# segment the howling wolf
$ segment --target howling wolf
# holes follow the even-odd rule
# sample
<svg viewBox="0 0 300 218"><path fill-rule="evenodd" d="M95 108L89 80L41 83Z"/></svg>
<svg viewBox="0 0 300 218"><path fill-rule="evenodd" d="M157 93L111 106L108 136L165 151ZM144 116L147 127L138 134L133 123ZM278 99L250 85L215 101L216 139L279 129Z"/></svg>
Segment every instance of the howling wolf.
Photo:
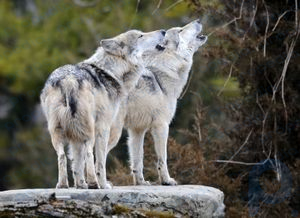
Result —
<svg viewBox="0 0 300 218"><path fill-rule="evenodd" d="M196 20L183 27L176 27L169 29L166 33L163 43L156 46L158 50L145 52L143 55L144 70L134 90L129 93L127 100L122 102L118 115L111 129L109 145L110 150L117 144L124 126L128 131L129 137L128 144L130 156L131 169L134 179L134 183L138 185L149 185L150 183L144 180L143 173L143 145L145 133L149 130L153 136L155 149L158 159L157 168L160 181L162 185L177 185L176 181L169 175L167 164L167 141L169 129L169 125L174 116L176 108L177 100L180 95L187 80L193 61L193 55L207 40L207 36L201 35L202 26L199 20Z"/></svg>
<svg viewBox="0 0 300 218"><path fill-rule="evenodd" d="M106 180L106 172L105 168L107 145L109 138L110 127L118 111L120 103L130 90L136 83L139 77L139 69L142 62L141 54L148 49L154 49L157 44L162 42L165 32L160 30L148 33L144 33L137 30L131 30L113 38L102 40L101 45L92 57L80 63L73 65L66 65L57 69L50 75L40 96L41 104L47 120L53 146L56 151L58 158L58 179L57 188L68 188L67 161L64 149L65 144L69 144L75 188L111 188L109 183ZM95 169L93 150L95 144L96 155L96 167ZM84 170L86 162L86 183L84 176ZM123 80L128 81L125 86Z"/></svg>

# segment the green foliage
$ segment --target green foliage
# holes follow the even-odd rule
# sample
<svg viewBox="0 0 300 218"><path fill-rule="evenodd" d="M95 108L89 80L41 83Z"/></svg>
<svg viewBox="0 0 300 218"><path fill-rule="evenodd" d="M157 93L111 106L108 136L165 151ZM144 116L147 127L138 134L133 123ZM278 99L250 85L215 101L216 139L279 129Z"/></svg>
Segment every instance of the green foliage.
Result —
<svg viewBox="0 0 300 218"><path fill-rule="evenodd" d="M57 181L55 176L52 175L57 175L57 165L54 164L57 160L55 152L51 145L50 137L44 132L42 126L35 126L37 127L21 130L16 134L15 142L10 148L10 153L15 163L18 163L18 167L10 171L8 175L6 176L8 184L13 188L22 188L31 187L35 188L42 187L46 187L50 188L55 186Z"/></svg>

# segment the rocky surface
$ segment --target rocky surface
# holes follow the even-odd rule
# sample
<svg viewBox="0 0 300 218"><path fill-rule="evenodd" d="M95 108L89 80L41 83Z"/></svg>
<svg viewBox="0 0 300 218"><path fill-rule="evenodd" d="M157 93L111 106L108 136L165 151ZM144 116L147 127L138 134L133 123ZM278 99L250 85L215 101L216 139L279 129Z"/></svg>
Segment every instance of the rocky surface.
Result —
<svg viewBox="0 0 300 218"><path fill-rule="evenodd" d="M0 217L32 217L30 216L39 217L204 217L224 217L224 206L223 202L224 196L220 190L210 187L194 185L181 185L179 186L127 186L115 187L110 190L91 190L67 189L27 189L6 191L0 192Z"/></svg>

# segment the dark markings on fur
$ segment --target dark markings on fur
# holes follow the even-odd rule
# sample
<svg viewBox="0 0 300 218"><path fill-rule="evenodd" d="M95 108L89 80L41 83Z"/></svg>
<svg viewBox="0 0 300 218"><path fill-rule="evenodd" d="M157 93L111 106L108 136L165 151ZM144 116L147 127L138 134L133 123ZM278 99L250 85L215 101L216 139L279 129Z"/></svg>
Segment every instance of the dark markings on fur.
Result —
<svg viewBox="0 0 300 218"><path fill-rule="evenodd" d="M69 102L69 104L71 112L72 117L74 117L77 110L77 102L74 96L72 95L74 95L73 92L71 92L68 100Z"/></svg>
<svg viewBox="0 0 300 218"><path fill-rule="evenodd" d="M164 163L160 158L157 163L158 168L161 168L164 164Z"/></svg>
<svg viewBox="0 0 300 218"><path fill-rule="evenodd" d="M162 46L158 44L157 43L156 48L158 51L162 51L165 50L165 47Z"/></svg>
<svg viewBox="0 0 300 218"><path fill-rule="evenodd" d="M61 92L63 96L62 102L65 108L66 107L67 107L66 95L63 91L61 87Z"/></svg>
<svg viewBox="0 0 300 218"><path fill-rule="evenodd" d="M155 79L153 77L145 75L143 75L142 74L141 79L144 80L147 86L148 87L149 87L151 92L152 92L156 91L156 87L154 81ZM137 88L140 88L138 85Z"/></svg>
<svg viewBox="0 0 300 218"><path fill-rule="evenodd" d="M132 54L135 49L134 47L130 46L129 47L129 54Z"/></svg>
<svg viewBox="0 0 300 218"><path fill-rule="evenodd" d="M122 78L123 82L126 82L130 80L132 75L135 75L133 73L129 71L129 72L124 73Z"/></svg>
<svg viewBox="0 0 300 218"><path fill-rule="evenodd" d="M104 86L107 90L110 96L111 92L109 90L115 89L116 92L118 96L121 94L121 88L122 88L119 82L102 69L101 69L95 65L94 64L90 64L90 65L95 71L100 81Z"/></svg>
<svg viewBox="0 0 300 218"><path fill-rule="evenodd" d="M82 88L83 83L83 79L79 79L79 77L77 80L78 84L78 89L81 90Z"/></svg>
<svg viewBox="0 0 300 218"><path fill-rule="evenodd" d="M62 129L61 124L59 122L58 124L55 128L55 130L61 131Z"/></svg>
<svg viewBox="0 0 300 218"><path fill-rule="evenodd" d="M167 95L167 91L166 90L162 85L160 80L156 72L152 71L153 74L156 81L162 92L166 95Z"/></svg>
<svg viewBox="0 0 300 218"><path fill-rule="evenodd" d="M62 80L50 80L50 85L51 83L52 87L61 87L60 81Z"/></svg>
<svg viewBox="0 0 300 218"><path fill-rule="evenodd" d="M121 93L121 88L122 88L120 84L116 79L111 76L105 71L97 66L93 64L85 63L81 63L76 65L78 66L78 67L88 73L88 74L93 81L95 85L96 88L104 87L107 91L107 92L111 98L112 97L116 94L118 97Z"/></svg>
<svg viewBox="0 0 300 218"><path fill-rule="evenodd" d="M92 71L89 66L90 66L89 64L85 64L81 63L82 64L77 64L76 67L83 70L88 73L88 74L91 78L94 83L94 84L96 88L100 88L101 87L101 83L99 79Z"/></svg>
<svg viewBox="0 0 300 218"><path fill-rule="evenodd" d="M122 40L119 45L120 45L121 48L124 48L125 46L125 44Z"/></svg>

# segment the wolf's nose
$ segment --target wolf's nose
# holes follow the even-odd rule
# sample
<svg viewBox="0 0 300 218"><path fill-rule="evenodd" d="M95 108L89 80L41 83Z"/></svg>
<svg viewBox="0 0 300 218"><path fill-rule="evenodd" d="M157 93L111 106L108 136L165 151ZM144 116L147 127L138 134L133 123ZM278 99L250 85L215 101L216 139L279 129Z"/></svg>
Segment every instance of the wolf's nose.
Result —
<svg viewBox="0 0 300 218"><path fill-rule="evenodd" d="M166 32L165 30L161 30L162 35L165 36Z"/></svg>
<svg viewBox="0 0 300 218"><path fill-rule="evenodd" d="M207 36L203 35L199 36L199 39L202 40L206 40L207 38Z"/></svg>
<svg viewBox="0 0 300 218"><path fill-rule="evenodd" d="M197 23L201 23L200 17L198 20L197 18Z"/></svg>

